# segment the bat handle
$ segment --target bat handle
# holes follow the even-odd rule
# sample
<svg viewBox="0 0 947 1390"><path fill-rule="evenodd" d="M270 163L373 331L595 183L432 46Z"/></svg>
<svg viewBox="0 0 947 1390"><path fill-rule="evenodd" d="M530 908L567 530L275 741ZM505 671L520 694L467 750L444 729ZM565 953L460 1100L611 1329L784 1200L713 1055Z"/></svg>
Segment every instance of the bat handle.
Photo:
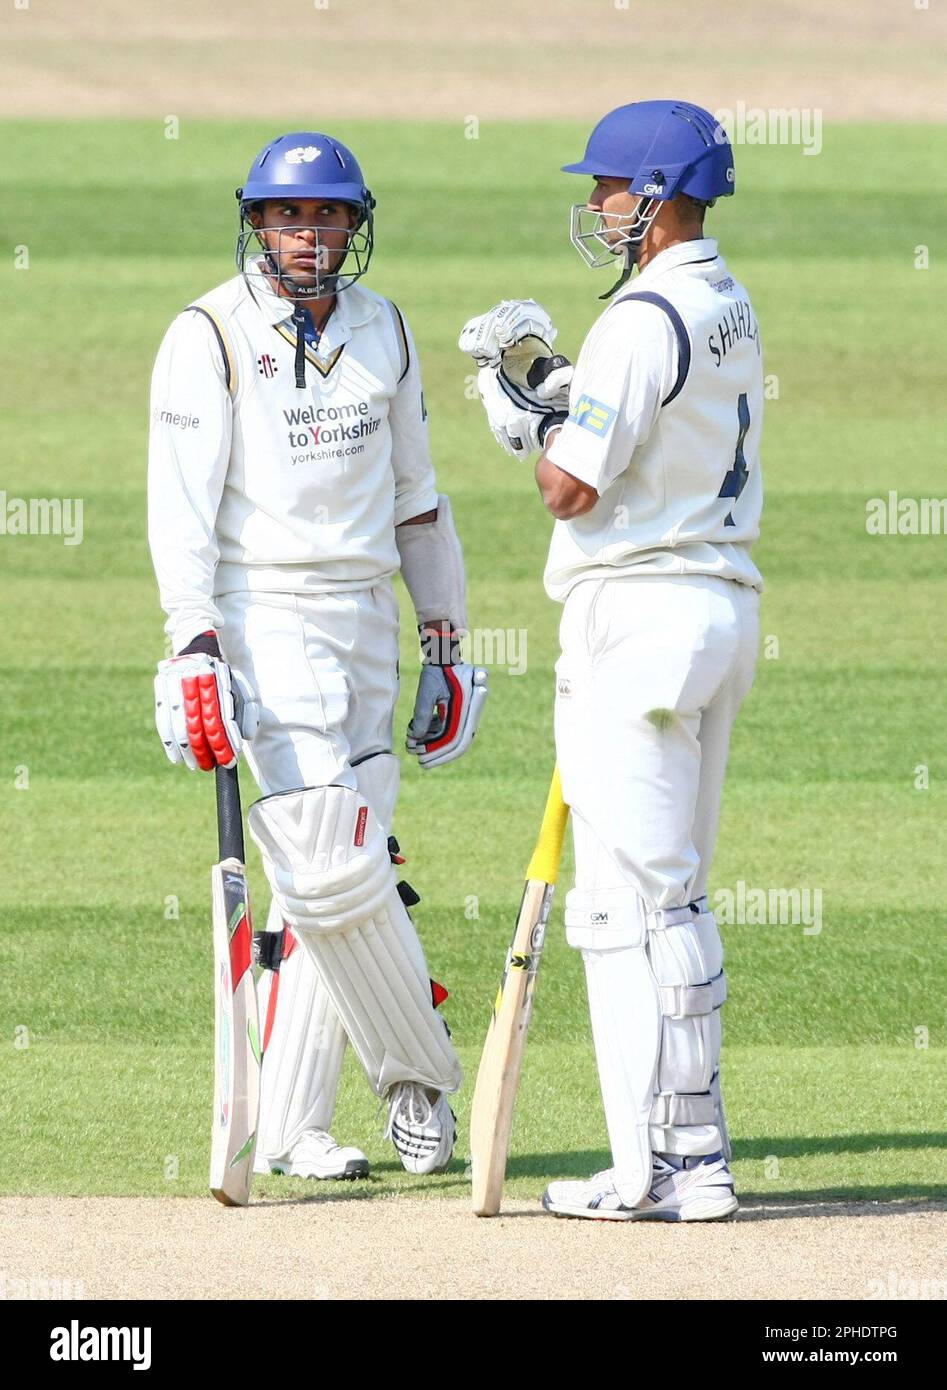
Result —
<svg viewBox="0 0 947 1390"><path fill-rule="evenodd" d="M245 854L242 815L237 765L230 768L217 766L215 770L219 855L220 861L232 858L237 859L241 864L245 862Z"/></svg>

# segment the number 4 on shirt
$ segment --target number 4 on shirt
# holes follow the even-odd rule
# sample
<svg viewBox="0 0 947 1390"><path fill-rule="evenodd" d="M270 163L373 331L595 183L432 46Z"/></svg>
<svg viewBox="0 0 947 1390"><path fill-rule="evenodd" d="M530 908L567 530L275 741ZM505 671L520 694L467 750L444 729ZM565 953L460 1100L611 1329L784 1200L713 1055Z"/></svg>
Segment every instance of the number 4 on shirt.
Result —
<svg viewBox="0 0 947 1390"><path fill-rule="evenodd" d="M748 402L746 393L741 393L738 399L738 413L739 431L736 444L733 466L727 471L718 497L731 499L735 502L740 496L748 479L749 472L743 449L744 443L750 424L750 416ZM731 508L724 522L725 526L735 526Z"/></svg>

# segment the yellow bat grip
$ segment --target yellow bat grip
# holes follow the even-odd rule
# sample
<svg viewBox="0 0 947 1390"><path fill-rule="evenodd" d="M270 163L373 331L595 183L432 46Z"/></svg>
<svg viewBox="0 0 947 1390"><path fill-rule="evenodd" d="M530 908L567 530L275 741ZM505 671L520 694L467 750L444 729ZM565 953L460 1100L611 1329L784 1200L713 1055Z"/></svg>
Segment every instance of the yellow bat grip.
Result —
<svg viewBox="0 0 947 1390"><path fill-rule="evenodd" d="M565 830L570 810L563 800L559 768L555 766L537 841L527 868L527 878L551 884L556 882Z"/></svg>

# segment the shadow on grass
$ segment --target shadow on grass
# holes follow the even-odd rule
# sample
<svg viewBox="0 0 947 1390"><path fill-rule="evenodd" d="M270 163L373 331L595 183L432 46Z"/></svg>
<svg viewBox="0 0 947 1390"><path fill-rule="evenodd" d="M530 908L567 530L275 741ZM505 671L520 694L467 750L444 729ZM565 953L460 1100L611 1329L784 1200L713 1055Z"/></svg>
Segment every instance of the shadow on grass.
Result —
<svg viewBox="0 0 947 1390"><path fill-rule="evenodd" d="M799 1158L819 1154L865 1153L876 1151L939 1149L947 1148L947 1133L939 1132L900 1133L879 1132L866 1134L842 1134L823 1136L770 1137L733 1140L733 1155L735 1160L762 1160L774 1156L778 1158Z"/></svg>

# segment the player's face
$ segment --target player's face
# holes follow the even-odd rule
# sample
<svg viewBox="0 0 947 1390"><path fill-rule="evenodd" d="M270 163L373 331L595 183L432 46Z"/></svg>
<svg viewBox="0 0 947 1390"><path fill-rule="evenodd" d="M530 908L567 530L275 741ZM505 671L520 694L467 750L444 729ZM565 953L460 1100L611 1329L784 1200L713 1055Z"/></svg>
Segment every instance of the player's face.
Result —
<svg viewBox="0 0 947 1390"><path fill-rule="evenodd" d="M632 217L640 200L639 195L629 192L629 180L615 177L598 176L587 205L589 210L603 214L603 224L599 233L600 239L609 245L617 247L623 243L622 227L629 225L623 220Z"/></svg>
<svg viewBox="0 0 947 1390"><path fill-rule="evenodd" d="M349 242L349 234L357 219L356 210L348 203L307 199L297 200L267 200L252 215L251 219L270 253L277 262L281 273L298 285L306 286L316 282L317 276L336 273L344 259Z"/></svg>

